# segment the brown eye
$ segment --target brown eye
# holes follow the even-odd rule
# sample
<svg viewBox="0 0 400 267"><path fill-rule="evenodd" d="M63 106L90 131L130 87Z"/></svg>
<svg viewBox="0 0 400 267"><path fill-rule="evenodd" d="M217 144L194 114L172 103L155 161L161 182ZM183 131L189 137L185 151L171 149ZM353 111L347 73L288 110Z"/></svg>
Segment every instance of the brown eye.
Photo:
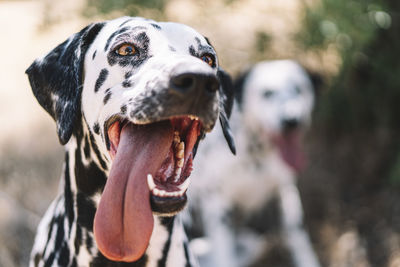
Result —
<svg viewBox="0 0 400 267"><path fill-rule="evenodd" d="M212 55L206 54L202 56L201 55L201 59L205 62L211 67L214 67L214 59Z"/></svg>
<svg viewBox="0 0 400 267"><path fill-rule="evenodd" d="M129 44L123 44L123 45L116 49L115 51L118 55L123 56L127 56L134 55L136 52L135 47L133 45Z"/></svg>

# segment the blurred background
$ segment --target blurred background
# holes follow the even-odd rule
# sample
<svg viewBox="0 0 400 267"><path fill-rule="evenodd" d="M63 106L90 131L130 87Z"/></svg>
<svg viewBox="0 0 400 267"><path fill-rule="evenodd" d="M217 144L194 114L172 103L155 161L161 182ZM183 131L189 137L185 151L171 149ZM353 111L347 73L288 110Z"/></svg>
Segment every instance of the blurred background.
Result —
<svg viewBox="0 0 400 267"><path fill-rule="evenodd" d="M336 267L400 266L400 118L400 7L399 0L147 0L90 0L84 1L72 0L0 1L0 124L2 128L0 134L0 266L26 266L33 240L36 225L57 192L64 152L57 140L54 123L34 99L24 72L33 60L50 50L90 22L113 18L125 15L139 15L158 20L168 20L188 24L210 39L219 54L220 65L235 75L258 60L289 58L297 60L309 70L320 75L325 83L318 93L313 125L306 139L309 165L298 181L305 212L305 223L323 266Z"/></svg>

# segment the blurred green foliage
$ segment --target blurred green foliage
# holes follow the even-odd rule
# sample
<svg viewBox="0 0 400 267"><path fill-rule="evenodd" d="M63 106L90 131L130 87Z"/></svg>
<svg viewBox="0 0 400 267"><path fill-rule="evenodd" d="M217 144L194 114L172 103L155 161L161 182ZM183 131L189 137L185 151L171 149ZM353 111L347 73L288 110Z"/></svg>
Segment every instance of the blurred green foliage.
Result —
<svg viewBox="0 0 400 267"><path fill-rule="evenodd" d="M256 34L255 52L259 58L264 57L266 56L264 54L268 51L269 51L271 45L272 39L271 35L267 33L262 31L257 31Z"/></svg>
<svg viewBox="0 0 400 267"><path fill-rule="evenodd" d="M117 11L123 12L124 15L131 16L140 16L142 11L145 9L149 10L156 11L162 16L165 7L168 0L115 0L111 1L107 0L87 0L87 7L88 7L85 11L85 15L107 14L112 12Z"/></svg>
<svg viewBox="0 0 400 267"><path fill-rule="evenodd" d="M391 0L321 0L319 3L305 10L303 29L297 36L300 45L305 49L320 52L333 49L339 53L342 63L339 73L333 80L330 90L323 96L317 116L317 120L324 123L328 130L332 130L336 133L354 131L366 131L384 128L389 129L399 129L400 99L400 58L399 1Z"/></svg>
<svg viewBox="0 0 400 267"><path fill-rule="evenodd" d="M315 120L316 125L331 141L344 136L351 137L352 142L358 142L368 147L372 141L376 144L385 144L386 149L375 151L370 151L371 155L375 155L376 160L380 160L384 176L388 174L391 185L400 185L400 49L400 0L321 0L318 4L305 9L303 30L297 36L299 43L304 49L318 53L332 49L338 52L341 60L341 66L339 72L320 99ZM363 162L361 157L358 161Z"/></svg>

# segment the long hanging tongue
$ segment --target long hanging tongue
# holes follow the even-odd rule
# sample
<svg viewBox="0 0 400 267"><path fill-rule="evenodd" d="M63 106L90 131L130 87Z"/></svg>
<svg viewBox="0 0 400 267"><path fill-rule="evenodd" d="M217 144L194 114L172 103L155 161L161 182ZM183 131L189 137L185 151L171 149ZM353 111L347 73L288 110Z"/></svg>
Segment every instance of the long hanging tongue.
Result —
<svg viewBox="0 0 400 267"><path fill-rule="evenodd" d="M99 249L103 255L111 260L130 262L137 260L143 255L149 243L154 224L150 201L150 194L146 180L147 174L155 174L165 158L171 146L173 135L173 130L170 122L160 122L144 126L128 124L121 131L120 140L114 161L94 219L94 234Z"/></svg>

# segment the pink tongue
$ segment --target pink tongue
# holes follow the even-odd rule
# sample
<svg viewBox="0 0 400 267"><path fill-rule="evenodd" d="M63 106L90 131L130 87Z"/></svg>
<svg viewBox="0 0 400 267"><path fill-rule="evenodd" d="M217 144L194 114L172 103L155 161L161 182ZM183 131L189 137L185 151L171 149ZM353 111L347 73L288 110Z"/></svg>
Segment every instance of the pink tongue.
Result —
<svg viewBox="0 0 400 267"><path fill-rule="evenodd" d="M97 245L102 254L110 260L130 262L137 260L143 255L149 243L154 224L150 201L150 194L147 183L147 174L155 174L161 165L167 154L171 145L173 137L173 130L170 122L161 122L149 125L143 126L129 124L121 130L120 141L117 152L94 219L94 233Z"/></svg>
<svg viewBox="0 0 400 267"><path fill-rule="evenodd" d="M297 172L299 172L305 168L306 162L305 156L302 149L302 142L301 138L302 138L300 131L293 131L285 135L280 137L277 141L282 156L286 163L290 166Z"/></svg>

